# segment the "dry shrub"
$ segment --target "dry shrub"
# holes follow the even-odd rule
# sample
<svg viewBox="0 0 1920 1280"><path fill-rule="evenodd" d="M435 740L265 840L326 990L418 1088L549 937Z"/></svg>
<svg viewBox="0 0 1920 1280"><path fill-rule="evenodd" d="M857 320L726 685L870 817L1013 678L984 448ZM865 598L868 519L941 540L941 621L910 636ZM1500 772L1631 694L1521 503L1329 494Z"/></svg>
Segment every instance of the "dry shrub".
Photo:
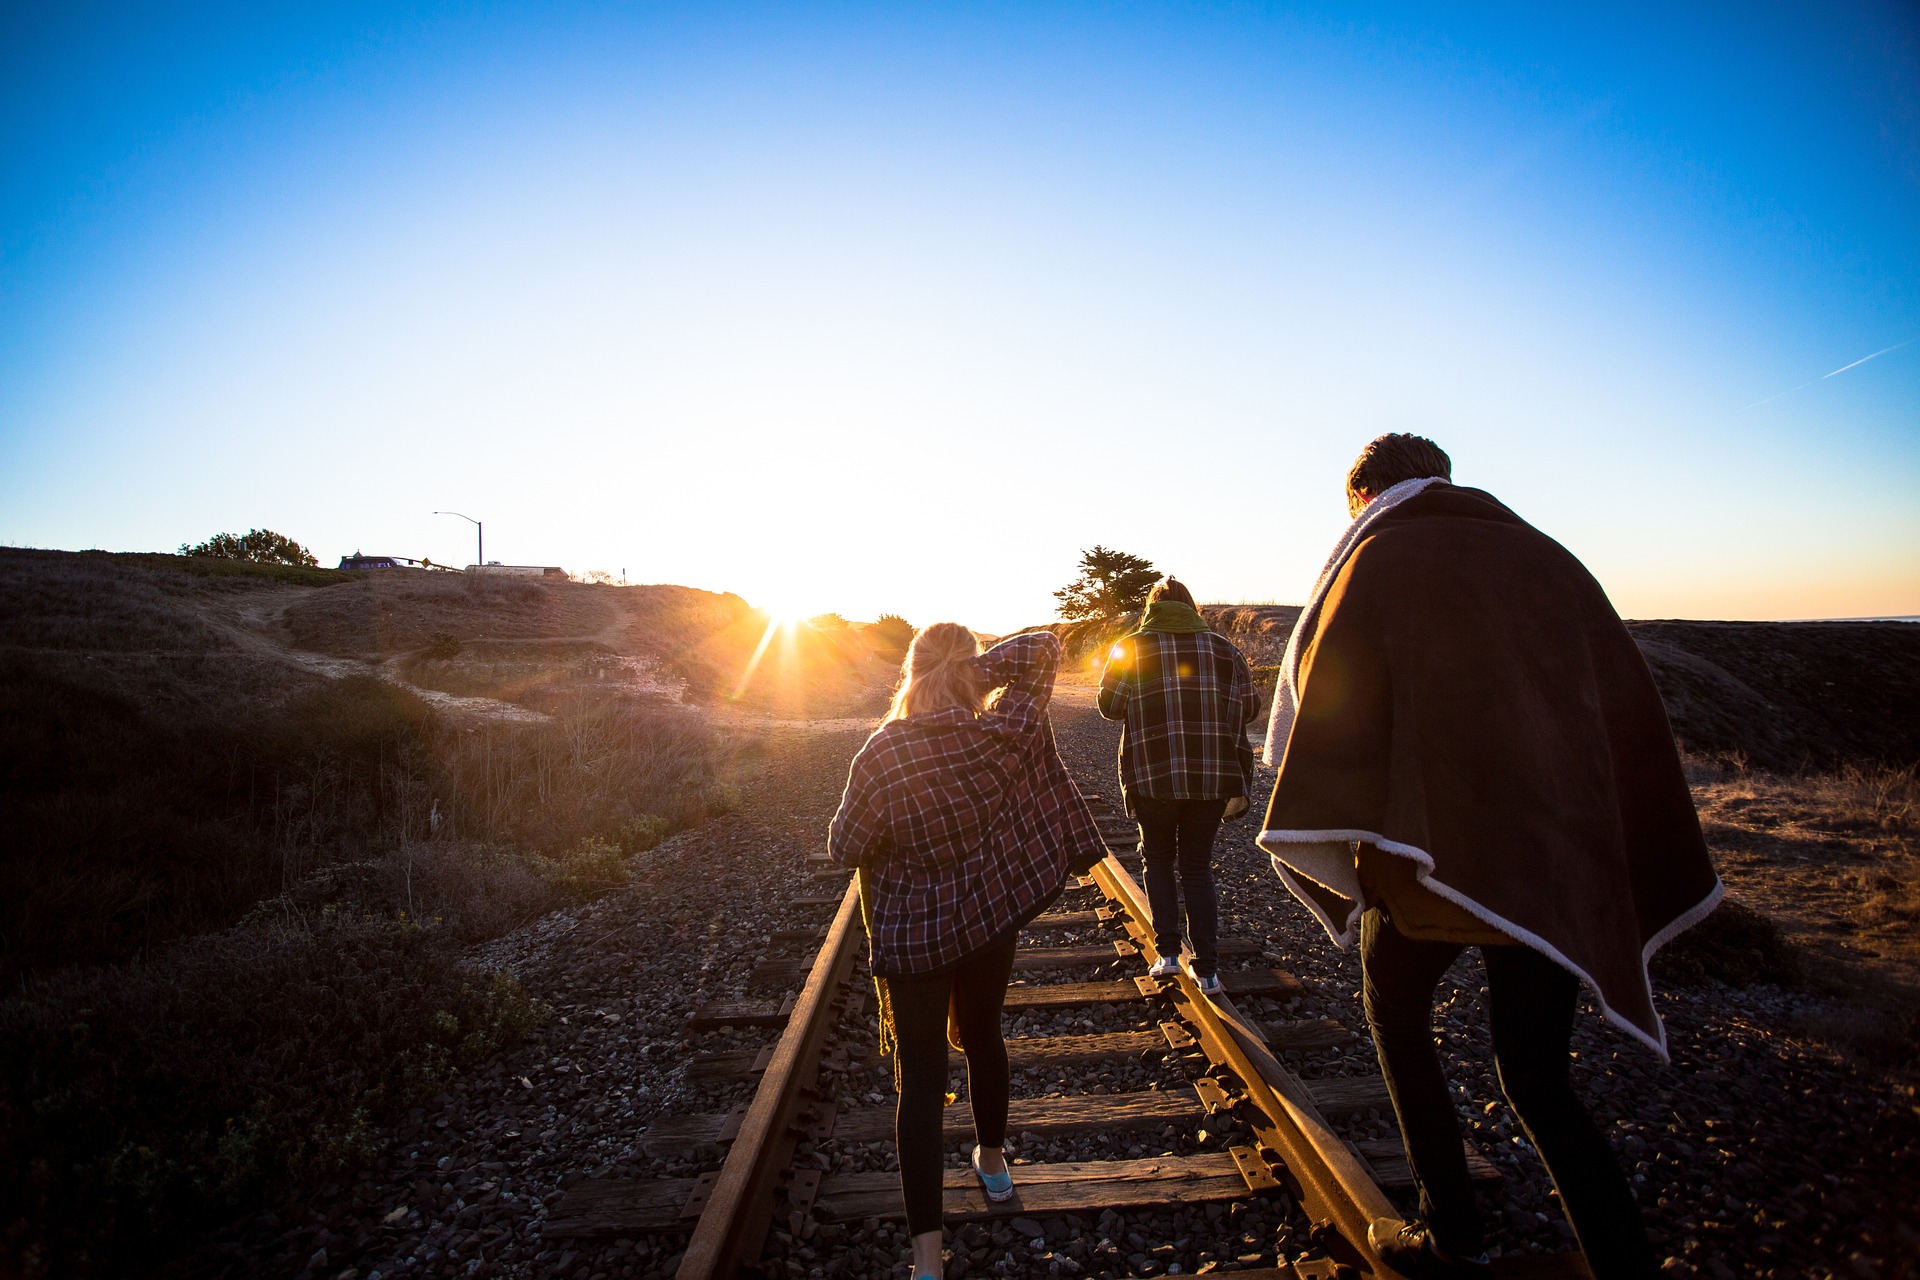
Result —
<svg viewBox="0 0 1920 1280"><path fill-rule="evenodd" d="M455 837L513 842L552 854L590 838L617 840L624 825L645 814L664 821L674 830L732 808L733 792L722 781L726 747L707 722L696 714L646 703L578 695L554 705L545 723L493 722L438 734L431 746L436 788L447 823L442 832Z"/></svg>
<svg viewBox="0 0 1920 1280"><path fill-rule="evenodd" d="M333 864L316 870L283 893L256 906L247 919L346 917L434 925L447 939L463 943L491 938L564 905L625 882L631 874L625 848L590 838L552 858L505 845L450 841L409 843L378 858Z"/></svg>
<svg viewBox="0 0 1920 1280"><path fill-rule="evenodd" d="M0 826L9 831L0 870L0 983L34 967L119 959L181 934L224 925L313 866L356 854L411 830L424 834L432 799L420 774L418 747L431 716L420 701L370 678L320 685L251 722L200 722L157 714L129 696L90 689L33 667L11 662L0 688Z"/></svg>
<svg viewBox="0 0 1920 1280"><path fill-rule="evenodd" d="M1846 1003L1827 1004L1799 1015L1795 1020L1796 1030L1875 1066L1911 1071L1920 1052L1920 996L1910 990L1881 989Z"/></svg>
<svg viewBox="0 0 1920 1280"><path fill-rule="evenodd" d="M1263 700L1269 703L1277 687L1282 665L1276 663L1271 665L1254 665L1250 667L1256 689L1260 694Z"/></svg>
<svg viewBox="0 0 1920 1280"><path fill-rule="evenodd" d="M1880 830L1904 833L1920 832L1920 766L1895 767L1848 764L1834 772L1809 775L1792 780L1796 788L1803 791L1808 800L1829 812L1824 824L1831 830Z"/></svg>
<svg viewBox="0 0 1920 1280"><path fill-rule="evenodd" d="M634 848L657 846L670 824L653 814L627 822L617 842L588 836L550 856L499 844L413 841L376 858L325 865L254 909L234 929L165 947L154 961L29 980L0 1011L0 1166L0 1198L23 1209L0 1228L23 1274L118 1274L142 1256L175 1252L215 1223L369 1159L372 1126L444 1088L459 1072L522 1036L541 1013L508 979L467 973L456 963L460 945L499 934L561 906L608 891L630 879Z"/></svg>
<svg viewBox="0 0 1920 1280"><path fill-rule="evenodd" d="M371 1124L444 1089L463 1069L522 1037L543 1013L511 980L466 972L435 929L329 911L312 916L287 909L262 914L229 931L177 944L148 962L37 979L0 1006L0 1202L11 1206L3 1230L7 1259L0 1270L29 1276L141 1272L231 1215L369 1158Z"/></svg>
<svg viewBox="0 0 1920 1280"><path fill-rule="evenodd" d="M1203 605L1201 612L1211 627L1233 641L1251 663L1264 667L1279 663L1302 609L1296 605L1240 605Z"/></svg>
<svg viewBox="0 0 1920 1280"><path fill-rule="evenodd" d="M1730 897L1695 927L1679 936L1656 954L1649 968L1660 981L1683 987L1696 987L1715 981L1739 988L1763 982L1789 987L1799 981L1803 970L1799 957L1772 920Z"/></svg>
<svg viewBox="0 0 1920 1280"><path fill-rule="evenodd" d="M724 744L696 715L641 702L583 696L557 702L546 722L473 724L445 719L408 692L367 676L329 682L296 696L251 723L198 723L155 718L127 697L89 690L37 671L0 684L0 823L10 834L0 861L0 984L38 967L119 960L182 934L229 925L252 905L328 865L364 862L434 837L559 854L590 838L619 842L626 825L645 817L673 831L731 807Z"/></svg>
<svg viewBox="0 0 1920 1280"><path fill-rule="evenodd" d="M484 637L527 640L595 635L620 620L613 593L568 582L521 578L399 572L370 574L349 586L309 595L290 606L284 615L290 636L300 648L343 656L385 656L417 651L443 633L463 642Z"/></svg>

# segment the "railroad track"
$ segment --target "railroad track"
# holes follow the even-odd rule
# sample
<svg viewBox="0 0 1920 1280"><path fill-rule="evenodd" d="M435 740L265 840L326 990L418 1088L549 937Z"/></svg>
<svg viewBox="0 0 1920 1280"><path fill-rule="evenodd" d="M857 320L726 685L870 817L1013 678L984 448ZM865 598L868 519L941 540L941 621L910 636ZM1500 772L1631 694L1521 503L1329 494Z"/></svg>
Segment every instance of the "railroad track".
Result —
<svg viewBox="0 0 1920 1280"><path fill-rule="evenodd" d="M1324 1048L1353 1038L1332 1020L1262 1021L1242 1014L1234 998L1285 999L1304 990L1292 974L1266 966L1229 969L1234 960L1260 959L1259 947L1236 938L1221 941L1225 997L1204 998L1187 976L1161 983L1143 976L1156 954L1143 892L1120 858L1133 850L1134 829L1100 797L1089 797L1113 853L1023 933L1015 977L1126 962L1132 979L1020 983L1008 989L1007 1013L1125 1005L1158 1020L1157 1030L1008 1039L1015 1074L1154 1058L1188 1067L1189 1087L1012 1100L1009 1135L1063 1135L1203 1126L1241 1136L1224 1150L1056 1163L1016 1162L1016 1198L1000 1205L987 1201L968 1170L947 1170L943 1206L949 1224L1225 1204L1260 1197L1294 1197L1324 1258L1239 1270L1249 1280L1392 1275L1365 1245L1368 1222L1398 1212L1385 1189L1412 1183L1397 1136L1350 1143L1331 1121L1357 1112L1391 1116L1384 1083L1377 1076L1305 1081L1281 1063L1280 1051ZM841 873L823 870L818 891L790 903L797 913L833 911L830 923L775 935L785 945L820 942L810 959L765 958L749 984L788 992L784 999L719 1001L692 1011L689 1028L778 1028L779 1038L765 1049L700 1055L691 1069L706 1079L760 1077L751 1102L720 1112L661 1118L643 1140L661 1154L713 1152L718 1165L696 1177L592 1180L575 1184L558 1203L543 1232L547 1238L686 1235L676 1280L727 1280L756 1271L770 1229L779 1222L800 1238L819 1226L901 1219L897 1172L828 1172L814 1144L890 1142L894 1115L890 1100L869 1093L870 1105L837 1110L820 1077L864 1068L836 1041L865 1017L864 948L856 887ZM1496 1273L1514 1277L1585 1277L1578 1254L1498 1259ZM949 1142L972 1132L963 1104L946 1116ZM1497 1179L1493 1166L1469 1147L1469 1163L1477 1179ZM1062 932L1084 941L1060 946Z"/></svg>

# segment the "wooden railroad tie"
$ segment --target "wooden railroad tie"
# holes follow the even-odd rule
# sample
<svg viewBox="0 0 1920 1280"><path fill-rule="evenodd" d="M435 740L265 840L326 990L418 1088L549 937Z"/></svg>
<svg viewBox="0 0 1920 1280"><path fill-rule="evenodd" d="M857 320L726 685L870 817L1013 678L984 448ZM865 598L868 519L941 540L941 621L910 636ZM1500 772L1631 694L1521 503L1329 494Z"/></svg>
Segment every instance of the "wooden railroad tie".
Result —
<svg viewBox="0 0 1920 1280"><path fill-rule="evenodd" d="M1109 908L1099 907L1091 909L1047 912L1037 917L1024 926L1026 931L1038 931L1056 929L1093 927L1114 920L1116 913Z"/></svg>
<svg viewBox="0 0 1920 1280"><path fill-rule="evenodd" d="M1009 987L1005 1007L1009 1011L1108 1003L1121 1004L1158 999L1162 993L1159 983L1143 976L1130 980ZM1306 989L1292 974L1277 969L1222 971L1220 975L1228 995L1286 998L1303 995Z"/></svg>
<svg viewBox="0 0 1920 1280"><path fill-rule="evenodd" d="M1076 1036L1015 1038L1007 1040L1011 1069L1029 1071L1071 1067L1161 1055L1168 1050L1163 1037L1149 1031ZM690 1074L699 1079L717 1081L736 1080L764 1070L771 1055L771 1045L764 1048L695 1054ZM869 1059L865 1065L876 1065L880 1059Z"/></svg>
<svg viewBox="0 0 1920 1280"><path fill-rule="evenodd" d="M972 1170L950 1168L944 1172L943 1213L948 1222L958 1222L1043 1214L1080 1213L1238 1200L1280 1185L1266 1162L1249 1149L1238 1152L1015 1166L1015 1197L1003 1203L987 1201ZM542 1231L546 1238L602 1237L687 1231L698 1212L699 1180L690 1178L585 1180L566 1191ZM870 1217L898 1220L904 1217L898 1172L825 1174L812 1194L811 1215L824 1222L860 1221Z"/></svg>
<svg viewBox="0 0 1920 1280"><path fill-rule="evenodd" d="M1159 998L1163 994L1159 984L1143 976L1135 979L1037 985L1009 986L1004 1007L1009 1013L1032 1009L1056 1009L1091 1005L1139 1003ZM794 1004L790 994L784 1002L757 1000L722 1000L701 1006L688 1016L688 1025L695 1030L722 1027L783 1027ZM1266 996L1283 999L1304 994L1305 989L1298 979L1281 969L1222 971L1221 977L1229 996Z"/></svg>
<svg viewBox="0 0 1920 1280"><path fill-rule="evenodd" d="M1117 1129L1158 1129L1168 1124L1197 1125L1210 1113L1204 1096L1194 1091L1147 1090L1120 1094L1015 1099L1010 1102L1008 1128L1011 1133L1059 1135ZM654 1123L639 1145L653 1154L676 1154L690 1146L713 1147L732 1140L745 1109L742 1105L729 1112L665 1117ZM891 1105L858 1108L821 1117L816 1139L863 1143L893 1140L895 1112ZM963 1139L973 1134L971 1112L964 1103L953 1103L943 1110L943 1141Z"/></svg>
<svg viewBox="0 0 1920 1280"><path fill-rule="evenodd" d="M1138 948L1131 943L1116 941L1108 943L1054 947L1023 947L1017 951L1012 967L1015 973L1041 972L1065 968L1077 968L1110 963L1123 959L1138 959ZM785 987L803 981L811 959L782 957L759 961L750 972L749 985L761 988ZM1221 959L1243 959L1260 955L1262 949L1256 944L1246 939L1223 939L1218 946Z"/></svg>
<svg viewBox="0 0 1920 1280"><path fill-rule="evenodd" d="M1278 1185L1269 1168L1255 1155L1237 1158L1235 1153L1207 1153L1188 1156L1162 1156L1140 1159L1014 1166L1014 1195L1008 1202L989 1202L971 1169L945 1169L943 1180L943 1217L951 1223L1043 1214L1095 1214L1102 1211L1238 1200ZM870 1217L897 1220L904 1218L898 1172L829 1175L823 1179L813 1206L814 1216L828 1222L858 1221ZM1264 1185L1254 1188L1242 1168L1258 1168Z"/></svg>
<svg viewBox="0 0 1920 1280"><path fill-rule="evenodd" d="M1160 1056L1169 1050L1168 1042L1156 1032L1128 1032L1073 1036L1011 1038L1007 1042L1012 1069L1034 1071ZM1268 1042L1275 1051L1311 1051L1343 1046L1356 1040L1354 1034L1338 1022L1328 1019L1260 1024ZM764 1070L771 1053L771 1047L695 1054L691 1072L696 1078L718 1082L736 1080ZM1192 1048L1191 1037L1184 1048Z"/></svg>

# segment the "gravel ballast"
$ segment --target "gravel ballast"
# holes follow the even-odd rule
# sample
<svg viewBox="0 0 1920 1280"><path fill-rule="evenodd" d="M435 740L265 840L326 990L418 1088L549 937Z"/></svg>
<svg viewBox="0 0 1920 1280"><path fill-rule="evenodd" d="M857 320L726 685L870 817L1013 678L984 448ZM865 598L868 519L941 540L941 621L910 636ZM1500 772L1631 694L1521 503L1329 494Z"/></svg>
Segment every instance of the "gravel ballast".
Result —
<svg viewBox="0 0 1920 1280"><path fill-rule="evenodd" d="M476 964L511 971L554 1012L534 1036L384 1132L376 1166L330 1187L296 1214L255 1216L210 1245L200 1259L209 1273L319 1277L512 1276L620 1280L669 1276L684 1239L546 1240L541 1229L566 1185L582 1177L686 1177L718 1164L714 1149L649 1149L647 1131L661 1117L723 1110L750 1097L751 1082L689 1070L695 1054L765 1046L777 1033L748 1027L689 1033L687 1013L708 1000L768 995L747 985L757 961L811 950L776 935L825 923L830 907L796 908L789 900L840 882L808 870L862 732L774 731L759 774L742 781L740 809L637 857L631 885L475 949ZM1896 1277L1911 1274L1920 1243L1911 1215L1920 1198L1919 1124L1912 1091L1791 1033L1816 997L1775 987L1659 992L1674 1057L1667 1066L1589 1011L1575 1025L1576 1082L1633 1180L1660 1256L1671 1275ZM1283 1196L1192 1209L974 1225L954 1233L947 1280L969 1275L1128 1276L1223 1270L1316 1256L1297 1208ZM1349 1046L1286 1056L1303 1078L1377 1074L1360 1015L1358 957L1340 954L1266 867L1249 818L1224 829L1215 853L1225 935L1251 939L1308 985L1300 999L1247 1003L1256 1017L1336 1019L1358 1035ZM1436 1026L1465 1127L1504 1178L1481 1193L1495 1247L1508 1254L1571 1248L1550 1184L1500 1095L1493 1072L1478 954L1467 952L1441 985ZM904 1227L872 1221L836 1225L781 1219L769 1240L770 1267L797 1279L905 1276ZM1222 1150L1245 1134L1167 1130L1051 1138L1014 1134L1010 1155L1035 1162ZM1184 1087L1205 1061L1168 1057L1015 1079L1016 1097ZM1083 789L1114 799L1115 728L1095 717L1084 689L1063 688L1054 713L1059 744ZM824 1077L841 1108L890 1104L891 1080L871 1061L871 1001L839 1039L855 1066ZM1009 1019L1009 1037L1153 1029L1158 1011L1135 1005L1028 1013ZM892 1143L802 1145L798 1159L835 1172L894 1169ZM1024 976L1031 983L1132 976L1120 963ZM1340 1124L1354 1140L1392 1131L1377 1112ZM1048 945L1107 940L1112 932L1049 935ZM1062 906L1092 905L1091 891L1070 890ZM948 1164L963 1168L967 1145L954 1143Z"/></svg>

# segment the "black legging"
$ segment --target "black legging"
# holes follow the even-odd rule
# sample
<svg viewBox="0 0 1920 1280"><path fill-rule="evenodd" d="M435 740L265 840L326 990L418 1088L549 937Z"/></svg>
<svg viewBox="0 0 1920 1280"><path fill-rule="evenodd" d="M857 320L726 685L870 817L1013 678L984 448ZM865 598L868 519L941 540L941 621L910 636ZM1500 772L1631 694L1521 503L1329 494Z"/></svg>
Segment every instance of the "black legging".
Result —
<svg viewBox="0 0 1920 1280"><path fill-rule="evenodd" d="M1573 1091L1569 1075L1569 1046L1580 986L1573 975L1528 947L1481 946L1487 977L1491 1035L1499 1083L1552 1178L1596 1280L1640 1280L1656 1275L1654 1257L1631 1190L1608 1144ZM1376 907L1360 919L1364 1009L1426 1218L1438 1245L1452 1253L1478 1254L1483 1246L1482 1224L1471 1186L1460 1131L1433 1037L1433 1002L1436 985L1463 948L1456 944L1409 939Z"/></svg>
<svg viewBox="0 0 1920 1280"><path fill-rule="evenodd" d="M1001 1013L1018 937L976 953L951 971L934 977L889 979L900 1079L896 1132L903 1197L910 1233L917 1235L942 1228L943 1125L948 1063L946 1029L950 1003L967 1061L969 1103L979 1144L992 1148L1004 1145L1010 1089L1008 1060L1001 1024Z"/></svg>

